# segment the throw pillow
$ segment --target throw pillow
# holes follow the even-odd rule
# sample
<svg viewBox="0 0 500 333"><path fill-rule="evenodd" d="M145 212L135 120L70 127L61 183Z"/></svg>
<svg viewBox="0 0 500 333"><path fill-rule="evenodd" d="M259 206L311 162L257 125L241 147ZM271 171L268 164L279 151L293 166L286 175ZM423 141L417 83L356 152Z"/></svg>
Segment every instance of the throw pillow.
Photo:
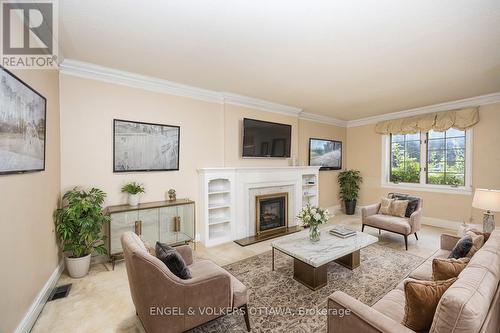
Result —
<svg viewBox="0 0 500 333"><path fill-rule="evenodd" d="M396 193L389 193L387 197L392 198L399 200L407 200L409 201L407 209L405 215L405 217L409 218L410 217L412 213L416 211L418 207L420 199L418 197L414 197L406 194Z"/></svg>
<svg viewBox="0 0 500 333"><path fill-rule="evenodd" d="M466 234L467 235L471 236L473 245L472 246L469 252L467 253L466 257L471 258L484 244L484 236L480 234L476 234L475 232L471 231L467 231Z"/></svg>
<svg viewBox="0 0 500 333"><path fill-rule="evenodd" d="M452 250L448 258L452 258L459 259L467 256L468 252L469 252L473 245L472 238L471 236L466 234L458 241Z"/></svg>
<svg viewBox="0 0 500 333"><path fill-rule="evenodd" d="M400 217L405 217L406 211L409 201L407 200L393 200L390 207L390 215Z"/></svg>
<svg viewBox="0 0 500 333"><path fill-rule="evenodd" d="M432 262L432 276L434 281L442 280L446 280L448 279L457 277L460 273L467 265L471 258L451 259L439 258L435 258Z"/></svg>
<svg viewBox="0 0 500 333"><path fill-rule="evenodd" d="M442 281L430 281L408 280L404 283L405 300L405 312L402 324L415 331L428 331L431 327L436 309L440 299L444 293L458 278L453 278Z"/></svg>
<svg viewBox="0 0 500 333"><path fill-rule="evenodd" d="M390 211L391 204L394 200L395 199L386 198L382 198L378 214L390 215L391 214Z"/></svg>
<svg viewBox="0 0 500 333"><path fill-rule="evenodd" d="M472 229L468 230L478 235L483 235L484 239L484 242L488 241L489 237L490 237L491 233L486 233L476 229Z"/></svg>
<svg viewBox="0 0 500 333"><path fill-rule="evenodd" d="M157 258L161 260L173 274L182 279L189 279L192 277L188 267L180 254L173 248L163 243L156 242L156 254Z"/></svg>

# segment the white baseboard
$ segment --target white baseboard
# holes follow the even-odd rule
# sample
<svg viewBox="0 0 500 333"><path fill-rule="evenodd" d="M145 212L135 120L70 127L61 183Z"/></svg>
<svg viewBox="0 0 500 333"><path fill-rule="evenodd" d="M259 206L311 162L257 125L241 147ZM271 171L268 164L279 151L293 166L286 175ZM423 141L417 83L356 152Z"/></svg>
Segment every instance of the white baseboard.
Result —
<svg viewBox="0 0 500 333"><path fill-rule="evenodd" d="M29 333L31 330L51 293L64 269L64 260L61 260L57 267L53 272L48 280L38 294L36 298L31 305L29 309L17 327L14 333Z"/></svg>
<svg viewBox="0 0 500 333"><path fill-rule="evenodd" d="M427 225L454 230L458 230L462 222L450 220L431 217L423 216L421 222L422 224ZM332 214L336 214L343 211L342 210L340 205L336 205L331 207L328 207L328 209ZM361 216L361 209L367 205L357 205L355 211L355 216Z"/></svg>

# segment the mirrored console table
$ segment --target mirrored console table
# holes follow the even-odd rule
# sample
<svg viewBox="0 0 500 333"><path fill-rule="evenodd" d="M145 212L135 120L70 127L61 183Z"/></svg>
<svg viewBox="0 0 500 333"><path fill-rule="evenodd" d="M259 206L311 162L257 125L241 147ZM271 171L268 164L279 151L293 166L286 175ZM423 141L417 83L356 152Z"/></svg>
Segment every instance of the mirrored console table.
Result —
<svg viewBox="0 0 500 333"><path fill-rule="evenodd" d="M195 202L187 199L178 199L180 200L150 202L142 203L137 206L123 205L109 206L105 209L105 213L111 216L111 220L108 226L108 253L114 269L115 261L123 259L122 247L120 239L122 234L127 231L133 231L153 247L157 241L171 245L186 244L190 242L194 242L195 236Z"/></svg>

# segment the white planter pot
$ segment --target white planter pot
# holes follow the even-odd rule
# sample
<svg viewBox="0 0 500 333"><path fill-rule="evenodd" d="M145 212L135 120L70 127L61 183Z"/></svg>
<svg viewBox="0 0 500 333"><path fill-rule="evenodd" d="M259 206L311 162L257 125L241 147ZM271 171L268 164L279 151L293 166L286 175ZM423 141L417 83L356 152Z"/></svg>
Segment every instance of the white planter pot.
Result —
<svg viewBox="0 0 500 333"><path fill-rule="evenodd" d="M131 206L137 206L139 203L139 194L129 194L128 197L128 204Z"/></svg>
<svg viewBox="0 0 500 333"><path fill-rule="evenodd" d="M73 258L65 257L65 261L66 267L70 276L73 278L80 278L86 276L89 270L90 264L91 255L86 255L88 256L77 258Z"/></svg>

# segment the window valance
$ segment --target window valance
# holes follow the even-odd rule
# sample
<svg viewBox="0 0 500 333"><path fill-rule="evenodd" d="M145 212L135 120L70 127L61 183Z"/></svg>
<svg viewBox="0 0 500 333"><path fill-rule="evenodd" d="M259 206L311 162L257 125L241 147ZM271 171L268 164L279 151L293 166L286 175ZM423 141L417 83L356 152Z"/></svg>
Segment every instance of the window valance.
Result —
<svg viewBox="0 0 500 333"><path fill-rule="evenodd" d="M405 134L421 132L426 132L430 130L441 131L445 131L451 128L462 130L468 129L479 122L479 113L478 106L474 108L469 108L432 113L406 118L383 121L376 124L375 129L376 133L381 134Z"/></svg>

